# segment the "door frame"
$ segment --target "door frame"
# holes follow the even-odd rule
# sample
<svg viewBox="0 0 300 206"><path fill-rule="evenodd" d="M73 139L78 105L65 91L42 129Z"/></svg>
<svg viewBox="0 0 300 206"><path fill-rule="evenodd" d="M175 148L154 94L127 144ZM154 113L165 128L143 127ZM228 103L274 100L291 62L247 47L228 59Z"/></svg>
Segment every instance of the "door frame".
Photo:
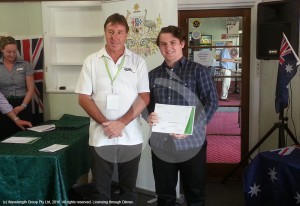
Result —
<svg viewBox="0 0 300 206"><path fill-rule="evenodd" d="M243 16L243 37L242 41L243 53L242 57L243 59L242 89L241 96L241 153L241 158L245 156L248 152L249 146L249 105L250 87L249 89L250 81L250 39L251 17L251 8L240 8L236 9L226 9L192 10L178 10L178 24L187 34L188 30L188 26L187 22L188 18L197 18L220 17L230 17ZM237 164L217 163L208 163L207 165L208 179L221 179L226 176L229 172L235 168ZM236 178L240 179L242 172L242 168L233 174L231 178ZM188 57L187 56L188 52L187 43L183 50L184 56ZM247 162L246 162L241 166L246 166ZM186 37L186 42L188 42L188 37Z"/></svg>

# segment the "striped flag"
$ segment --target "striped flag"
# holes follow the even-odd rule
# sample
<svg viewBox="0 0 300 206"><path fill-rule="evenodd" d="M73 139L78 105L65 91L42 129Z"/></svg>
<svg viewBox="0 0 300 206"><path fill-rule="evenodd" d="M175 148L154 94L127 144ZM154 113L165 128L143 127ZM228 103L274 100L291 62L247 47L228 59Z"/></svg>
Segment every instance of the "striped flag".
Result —
<svg viewBox="0 0 300 206"><path fill-rule="evenodd" d="M278 113L288 107L288 100L289 96L288 91L288 85L291 80L295 75L297 71L297 67L300 63L299 59L289 42L285 35L283 33L283 36L281 44L279 62L277 78L276 94L275 103L275 107L276 113Z"/></svg>
<svg viewBox="0 0 300 206"><path fill-rule="evenodd" d="M33 122L31 122L35 125L43 122L44 118L43 117L43 110L44 112L43 103L43 64L44 59L43 50L43 38L25 38L27 39L23 39L17 40L17 45L19 53L20 58L31 63L31 65L34 69L34 78L35 84L34 93L32 101Z"/></svg>
<svg viewBox="0 0 300 206"><path fill-rule="evenodd" d="M290 155L294 150L298 148L299 149L297 146L293 145L293 146L281 148L269 151L272 152L278 152L279 155Z"/></svg>

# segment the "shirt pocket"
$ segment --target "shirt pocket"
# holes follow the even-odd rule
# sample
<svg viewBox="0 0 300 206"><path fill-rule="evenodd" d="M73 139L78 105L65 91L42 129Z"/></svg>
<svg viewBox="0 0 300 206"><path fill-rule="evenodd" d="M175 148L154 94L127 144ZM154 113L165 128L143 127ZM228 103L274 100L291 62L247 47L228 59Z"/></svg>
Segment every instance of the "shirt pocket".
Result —
<svg viewBox="0 0 300 206"><path fill-rule="evenodd" d="M182 104L183 105L194 105L198 95L197 94L195 87L196 83L192 81L180 81L182 82L173 85L173 91L174 91L173 95L172 95L174 99L178 99L175 101L179 101L178 103Z"/></svg>
<svg viewBox="0 0 300 206"><path fill-rule="evenodd" d="M15 72L14 82L20 86L24 86L25 84L26 71L25 68L22 67L18 67Z"/></svg>
<svg viewBox="0 0 300 206"><path fill-rule="evenodd" d="M191 90L193 91L192 87L193 89L195 84L193 81L192 81L188 79L187 80L183 80L179 81L173 83L172 86L175 90L182 94L182 92L186 93L188 91L186 90Z"/></svg>
<svg viewBox="0 0 300 206"><path fill-rule="evenodd" d="M182 80L181 85L181 87L185 89L186 91L186 89L192 91L190 92L195 92L196 90L196 81L195 81L192 79L184 79L186 80Z"/></svg>
<svg viewBox="0 0 300 206"><path fill-rule="evenodd" d="M187 76L187 77L181 80L181 84L185 86L186 87L192 88L195 87L196 82L194 78L195 77L189 76Z"/></svg>
<svg viewBox="0 0 300 206"><path fill-rule="evenodd" d="M163 100L166 99L168 95L168 88L162 85L155 84L150 88L153 95L155 99L155 102L158 103L162 103L166 102Z"/></svg>
<svg viewBox="0 0 300 206"><path fill-rule="evenodd" d="M19 75L20 74L25 75L26 70L25 69L24 67L19 67L17 68L16 69L16 74Z"/></svg>

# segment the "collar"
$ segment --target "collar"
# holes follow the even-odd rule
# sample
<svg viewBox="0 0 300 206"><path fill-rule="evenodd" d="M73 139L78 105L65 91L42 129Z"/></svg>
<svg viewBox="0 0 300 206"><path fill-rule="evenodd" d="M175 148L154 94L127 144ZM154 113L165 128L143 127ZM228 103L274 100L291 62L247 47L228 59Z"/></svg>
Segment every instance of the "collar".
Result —
<svg viewBox="0 0 300 206"><path fill-rule="evenodd" d="M180 65L182 67L186 62L187 61L186 57L183 56L182 58L178 60L173 68L170 69L173 69L178 68ZM166 63L165 61L164 61L161 66L162 69L167 68L169 68Z"/></svg>
<svg viewBox="0 0 300 206"><path fill-rule="evenodd" d="M106 47L102 48L98 53L97 56L98 58L107 57L111 59L111 58L107 52L105 48ZM132 52L128 49L125 47L125 50L123 55L131 57L132 56Z"/></svg>

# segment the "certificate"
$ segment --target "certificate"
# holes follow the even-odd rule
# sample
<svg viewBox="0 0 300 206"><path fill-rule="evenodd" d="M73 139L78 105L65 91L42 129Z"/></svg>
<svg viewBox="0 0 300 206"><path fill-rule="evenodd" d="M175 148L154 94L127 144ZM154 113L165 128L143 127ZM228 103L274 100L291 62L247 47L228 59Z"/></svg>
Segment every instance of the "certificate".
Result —
<svg viewBox="0 0 300 206"><path fill-rule="evenodd" d="M10 143L25 144L29 143L29 144L33 143L39 139L41 138L39 137L13 137L15 136L8 138L2 141L4 143Z"/></svg>
<svg viewBox="0 0 300 206"><path fill-rule="evenodd" d="M64 148L68 146L69 145L54 144L50 146L39 150L39 151L46 152L54 152Z"/></svg>
<svg viewBox="0 0 300 206"><path fill-rule="evenodd" d="M155 104L155 111L158 115L159 121L156 125L152 126L152 132L169 133L182 134L191 135L193 132L193 128L195 112L195 107L193 106L168 105L166 105L168 104Z"/></svg>
<svg viewBox="0 0 300 206"><path fill-rule="evenodd" d="M50 131L55 129L55 124L48 124L50 125L45 125L37 126L29 128L26 129L29 130L30 130L38 132L43 132Z"/></svg>

